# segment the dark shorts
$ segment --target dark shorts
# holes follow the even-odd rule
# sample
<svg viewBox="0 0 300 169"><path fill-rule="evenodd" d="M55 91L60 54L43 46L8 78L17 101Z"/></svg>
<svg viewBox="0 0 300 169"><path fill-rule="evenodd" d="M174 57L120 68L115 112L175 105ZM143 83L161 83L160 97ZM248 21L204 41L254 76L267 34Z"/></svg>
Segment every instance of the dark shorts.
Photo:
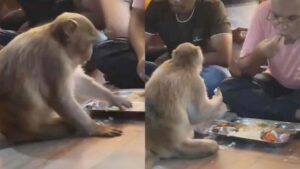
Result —
<svg viewBox="0 0 300 169"><path fill-rule="evenodd" d="M134 51L127 40L123 40L108 40L104 42L95 45L93 50L92 59L83 67L88 74L96 69L98 69L105 74L105 79L109 82L120 88L144 88L144 83L139 77L136 70L138 61Z"/></svg>
<svg viewBox="0 0 300 169"><path fill-rule="evenodd" d="M1 30L0 28L0 45L4 46L6 45L13 39L17 36L17 33L13 31L5 30Z"/></svg>
<svg viewBox="0 0 300 169"><path fill-rule="evenodd" d="M231 111L236 113L240 116L244 117L257 118L285 121L300 121L297 119L295 119L295 113L297 109L300 109L300 90L295 90L289 89L283 86L275 79L271 76L267 74L258 74L252 78L248 77L242 78L231 78L226 80L222 83L220 87L223 95L223 100L229 107Z"/></svg>

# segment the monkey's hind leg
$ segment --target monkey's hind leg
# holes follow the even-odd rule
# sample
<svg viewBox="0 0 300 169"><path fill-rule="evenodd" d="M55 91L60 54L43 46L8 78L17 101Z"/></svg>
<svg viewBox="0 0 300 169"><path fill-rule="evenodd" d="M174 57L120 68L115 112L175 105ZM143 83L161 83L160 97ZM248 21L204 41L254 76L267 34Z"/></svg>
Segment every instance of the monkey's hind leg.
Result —
<svg viewBox="0 0 300 169"><path fill-rule="evenodd" d="M186 139L182 144L177 147L177 151L179 155L178 157L181 158L185 158L189 159L196 158L201 158L209 156L217 152L218 150L218 145L215 141L207 139Z"/></svg>
<svg viewBox="0 0 300 169"><path fill-rule="evenodd" d="M146 161L145 159L146 165L146 169L152 169L159 160L159 157L154 154L156 153L154 153L149 150L147 150L146 153Z"/></svg>
<svg viewBox="0 0 300 169"><path fill-rule="evenodd" d="M76 131L76 129L61 118L55 118L49 123L41 124L37 129L31 130L26 130L22 133L17 135L13 135L13 137L9 138L8 139L14 143L20 143L36 141L40 141L57 139L62 138L69 136L75 135Z"/></svg>

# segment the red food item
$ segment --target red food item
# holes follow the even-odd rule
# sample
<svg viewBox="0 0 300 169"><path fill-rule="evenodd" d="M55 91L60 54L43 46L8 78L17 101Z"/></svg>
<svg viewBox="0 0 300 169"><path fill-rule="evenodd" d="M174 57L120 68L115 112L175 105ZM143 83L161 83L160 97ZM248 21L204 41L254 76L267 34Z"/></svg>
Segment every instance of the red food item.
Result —
<svg viewBox="0 0 300 169"><path fill-rule="evenodd" d="M267 141L270 142L277 142L278 138L276 132L270 131L266 132L265 132L262 137L262 139Z"/></svg>

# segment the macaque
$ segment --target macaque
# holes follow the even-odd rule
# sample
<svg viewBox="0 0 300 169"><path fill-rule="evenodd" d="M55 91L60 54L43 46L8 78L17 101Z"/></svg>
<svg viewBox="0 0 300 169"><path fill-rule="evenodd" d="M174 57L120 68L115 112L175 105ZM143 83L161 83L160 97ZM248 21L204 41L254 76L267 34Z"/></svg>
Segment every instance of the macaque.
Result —
<svg viewBox="0 0 300 169"><path fill-rule="evenodd" d="M199 158L208 156L217 152L219 146L215 141L207 139L194 139L194 132L193 125L203 121L210 120L221 117L227 110L223 100L221 92L217 91L216 95L211 99L208 98L205 85L203 79L198 75L202 71L203 55L201 49L189 43L183 43L176 48L172 53L172 58L164 63L155 71L146 85L146 92L145 96L146 106L146 148L147 152L146 159L146 164L147 168L151 168L160 158Z"/></svg>
<svg viewBox="0 0 300 169"><path fill-rule="evenodd" d="M80 66L90 59L92 51L92 46L98 37L97 31L91 22L85 17L79 14L71 13L64 13L56 18L53 22L32 29L18 36L0 51L0 130L6 137L9 141L15 143L33 141L37 141L60 138L68 136L93 136L112 137L121 135L122 131L111 127L97 124L80 106L75 98L75 94L85 95L94 98L101 98L120 107L130 107L131 103L124 99L113 95L110 91L106 89L82 73ZM85 87L77 88L81 84L85 85Z"/></svg>

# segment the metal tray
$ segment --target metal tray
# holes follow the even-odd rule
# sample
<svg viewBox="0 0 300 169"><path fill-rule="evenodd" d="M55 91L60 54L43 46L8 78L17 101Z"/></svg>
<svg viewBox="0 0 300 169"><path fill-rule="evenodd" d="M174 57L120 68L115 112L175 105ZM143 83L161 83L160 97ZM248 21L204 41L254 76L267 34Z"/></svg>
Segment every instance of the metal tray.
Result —
<svg viewBox="0 0 300 169"><path fill-rule="evenodd" d="M282 144L288 142L300 129L300 124L298 123L285 122L268 120L257 119L247 118L238 118L230 122L221 120L216 120L213 124L208 130L211 133L216 134L220 136L231 137L257 141L273 144Z"/></svg>
<svg viewBox="0 0 300 169"><path fill-rule="evenodd" d="M132 102L132 108L121 110L118 107L109 105L108 103L103 101L93 100L85 104L84 107L86 110L90 112L92 117L105 118L111 117L116 118L126 118L124 117L131 118L144 119L145 107L144 94L145 90L143 89L120 89L122 90L118 90L114 91L115 94L120 96L126 98Z"/></svg>

